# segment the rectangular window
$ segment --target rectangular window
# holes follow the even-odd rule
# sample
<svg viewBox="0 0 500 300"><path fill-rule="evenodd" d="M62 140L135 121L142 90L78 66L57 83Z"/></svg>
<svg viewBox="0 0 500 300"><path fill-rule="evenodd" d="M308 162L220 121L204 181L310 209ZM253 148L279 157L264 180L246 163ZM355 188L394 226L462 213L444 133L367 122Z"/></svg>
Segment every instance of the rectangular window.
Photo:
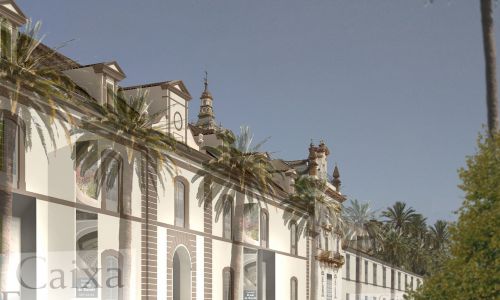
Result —
<svg viewBox="0 0 500 300"><path fill-rule="evenodd" d="M117 157L113 157L114 154L107 153L105 161L105 169L106 174L105 179L103 190L104 191L103 196L104 197L105 209L114 212L118 212L119 208L119 203L121 194L122 174L122 168L121 161Z"/></svg>
<svg viewBox="0 0 500 300"><path fill-rule="evenodd" d="M398 290L401 290L401 274L402 273L398 272Z"/></svg>
<svg viewBox="0 0 500 300"><path fill-rule="evenodd" d="M175 224L176 226L185 227L185 186L181 181L177 180L176 182L175 191Z"/></svg>
<svg viewBox="0 0 500 300"><path fill-rule="evenodd" d="M256 245L260 245L259 236L259 206L255 203L245 203L244 206L244 222L243 220L244 228L243 234L244 238L244 241L251 244Z"/></svg>
<svg viewBox="0 0 500 300"><path fill-rule="evenodd" d="M365 267L364 272L364 277L365 283L368 283L368 262L369 261L365 260L364 269Z"/></svg>
<svg viewBox="0 0 500 300"><path fill-rule="evenodd" d="M108 108L113 109L114 105L113 97L114 95L114 87L112 83L110 82L106 82L106 103Z"/></svg>
<svg viewBox="0 0 500 300"><path fill-rule="evenodd" d="M346 254L346 279L350 280L350 255L348 254Z"/></svg>
<svg viewBox="0 0 500 300"><path fill-rule="evenodd" d="M333 279L331 274L327 274L327 288L326 295L327 300L332 300Z"/></svg>
<svg viewBox="0 0 500 300"><path fill-rule="evenodd" d="M6 162L6 156L9 150L7 149L8 145L12 146L12 141L14 142L13 146L12 167L12 181L13 187L18 187L19 175L18 176L19 162L19 128L17 123L8 118L4 119L0 113L0 172L5 172L7 167ZM14 137L7 136L8 132L14 127ZM0 180L4 180L3 176Z"/></svg>
<svg viewBox="0 0 500 300"><path fill-rule="evenodd" d="M356 257L356 264L355 269L356 267L355 272L356 272L355 277L357 282L360 282L361 280L360 278L361 274L360 276L361 270L361 259L360 257Z"/></svg>
<svg viewBox="0 0 500 300"><path fill-rule="evenodd" d="M383 273L383 287L386 287L386 267L382 267L383 271L382 269Z"/></svg>
<svg viewBox="0 0 500 300"><path fill-rule="evenodd" d="M411 278L410 285L410 289L413 290L413 275Z"/></svg>
<svg viewBox="0 0 500 300"><path fill-rule="evenodd" d="M261 210L260 229L260 233L261 247L267 248L268 246L268 238L269 228L268 226L269 222L269 218L267 212Z"/></svg>
<svg viewBox="0 0 500 300"><path fill-rule="evenodd" d="M291 254L293 255L297 255L297 227L296 223L292 223L291 226Z"/></svg>
<svg viewBox="0 0 500 300"><path fill-rule="evenodd" d="M346 293L346 300L350 300L350 297L349 293Z"/></svg>
<svg viewBox="0 0 500 300"><path fill-rule="evenodd" d="M377 264L375 263L373 263L373 284L376 285L377 285Z"/></svg>
<svg viewBox="0 0 500 300"><path fill-rule="evenodd" d="M14 134L15 135L14 140L14 148L12 164L12 174L14 187L18 187L18 183L19 177L18 173L19 163L19 128L15 122L10 121L10 126L15 126L16 130Z"/></svg>
<svg viewBox="0 0 500 300"><path fill-rule="evenodd" d="M392 268L391 270L391 289L394 289L395 287L395 272Z"/></svg>
<svg viewBox="0 0 500 300"><path fill-rule="evenodd" d="M12 54L12 30L6 21L0 21L0 31L1 29L0 37L0 41L1 45L0 52L1 58L4 59L9 58Z"/></svg>
<svg viewBox="0 0 500 300"><path fill-rule="evenodd" d="M224 205L223 220L223 237L227 239L232 239L232 215L233 211L232 206L232 198L228 197L225 201Z"/></svg>
<svg viewBox="0 0 500 300"><path fill-rule="evenodd" d="M407 279L408 275L406 273L404 279L405 286L405 290L409 289L408 288L408 277Z"/></svg>

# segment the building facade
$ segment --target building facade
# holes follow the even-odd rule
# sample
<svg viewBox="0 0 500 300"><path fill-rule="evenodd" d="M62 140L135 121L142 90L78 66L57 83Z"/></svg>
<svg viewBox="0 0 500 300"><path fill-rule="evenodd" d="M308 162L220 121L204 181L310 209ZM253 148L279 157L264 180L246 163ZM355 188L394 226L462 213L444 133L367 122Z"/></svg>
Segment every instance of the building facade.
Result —
<svg viewBox="0 0 500 300"><path fill-rule="evenodd" d="M343 269L343 280L342 284L344 291L343 299L350 300L403 300L408 291L413 291L422 284L422 277L418 275L388 264L362 252L351 249L346 249L345 254L345 266Z"/></svg>
<svg viewBox="0 0 500 300"><path fill-rule="evenodd" d="M215 121L214 98L209 91L207 78L201 97L199 119L191 124L188 119L191 94L181 80L176 80L126 87L119 84L127 76L117 62L105 62L82 65L56 52L46 64L70 79L78 86L71 103L66 103L73 122L60 117L57 122L46 122L51 112L46 99L24 90L14 114L10 99L17 89L9 82L0 82L1 144L0 176L3 182L12 181L12 214L9 218L9 253L3 256L2 297L6 299L166 299L173 300L202 299L232 299L233 286L239 286L238 299L266 299L317 300L348 299L354 294L370 296L387 291L372 289L368 282L352 281L356 257L405 277L409 274L342 249L339 235L332 226L330 213L323 203L341 204L345 199L340 190L339 171L335 168L332 180L328 180L327 162L330 151L322 141L318 146L310 144L307 158L294 161L269 158L280 174L275 179L278 192L270 196L255 190L239 190L226 174L212 174L210 183L205 181L203 163L214 157L204 150L204 146L216 146L222 142L217 134L223 128ZM157 161L150 159L148 147L131 141L134 137L98 126L90 130L77 127L99 112L78 99L92 99L97 105L113 107L112 97L118 90L129 96L144 95L149 115L159 115L153 126L178 142L175 151L165 151L165 165L158 168ZM314 209L289 199L295 193L294 183L301 175L325 180L324 202L313 204ZM12 0L0 0L1 41L15 41L16 32L26 21L26 17ZM235 224L238 199L242 199L243 224ZM94 165L79 162L88 160L89 148L97 154ZM401 290L391 285L393 293L386 299L399 299ZM52 51L42 44L37 49L38 55ZM30 101L38 103L42 110L34 114ZM235 274L232 266L236 263L241 265L242 274ZM300 228L306 219L314 230ZM68 140L64 131L76 125ZM10 48L2 48L1 56L10 55ZM115 176L102 172L101 166L106 166ZM235 228L243 227L242 236L237 236ZM236 251L242 251L238 261L234 261ZM158 177L158 169L162 170L163 177Z"/></svg>

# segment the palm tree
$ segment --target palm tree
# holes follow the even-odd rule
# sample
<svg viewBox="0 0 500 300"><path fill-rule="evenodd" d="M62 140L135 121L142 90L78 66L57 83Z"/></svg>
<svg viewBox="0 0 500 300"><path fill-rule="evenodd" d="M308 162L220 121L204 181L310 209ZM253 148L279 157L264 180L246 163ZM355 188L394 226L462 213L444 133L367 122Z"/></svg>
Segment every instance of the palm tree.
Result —
<svg viewBox="0 0 500 300"><path fill-rule="evenodd" d="M406 255L403 255L404 259L403 258L404 263L403 266L415 273L423 275L428 272L431 256L426 240L422 239L411 238L407 240L408 246Z"/></svg>
<svg viewBox="0 0 500 300"><path fill-rule="evenodd" d="M486 89L487 104L488 126L490 136L493 136L499 130L498 109L499 111L498 98L498 85L496 75L496 55L495 42L492 0L480 0L481 13L481 17L483 41L485 65Z"/></svg>
<svg viewBox="0 0 500 300"><path fill-rule="evenodd" d="M78 136L77 142L74 146L73 155L75 162L75 169L79 171L81 176L85 176L88 171L93 168L98 176L93 177L98 196L102 188L112 189L120 175L120 166L112 158L116 152L127 158L122 160L122 169L127 176L122 177L123 192L119 200L118 211L120 215L119 232L119 246L123 261L123 281L122 295L123 299L130 299L129 291L131 270L131 259L130 255L131 243L131 223L129 219L131 212L131 190L133 182L132 172L135 168L143 194L147 186L148 179L153 182L157 180L163 185L164 172L169 152L175 149L176 141L172 137L161 132L154 125L165 114L164 110L150 115L146 101L148 95L147 91L139 90L137 95L128 98L121 92L113 93L113 107L106 107L99 105L94 99L86 99L85 105L92 107L98 116L83 120L71 134ZM106 142L103 138L96 144L96 134L109 135L109 131L117 136L128 138L127 145L118 145L114 142ZM155 171L154 178L148 173L152 166ZM149 166L145 165L144 161L149 162ZM167 171L171 171L167 165ZM116 163L106 163L112 161Z"/></svg>
<svg viewBox="0 0 500 300"><path fill-rule="evenodd" d="M318 233L316 227L317 224L326 225L334 232L342 236L344 228L344 218L342 218L342 205L335 201L327 200L325 196L326 184L326 180L309 175L302 175L294 181L294 193L281 204L285 207L283 217L285 224L290 224L295 223L297 226L297 235L306 234L315 242ZM311 265L311 273L313 276L311 279L311 286L315 286L317 281L316 263ZM309 214L305 216L296 206L305 207ZM311 298L315 297L316 290L311 288ZM313 260L317 253L312 252L311 256Z"/></svg>
<svg viewBox="0 0 500 300"><path fill-rule="evenodd" d="M427 227L426 218L422 215L418 213L416 213L412 219L410 221L408 225L408 232L412 238L416 239L423 240L426 238L427 232Z"/></svg>
<svg viewBox="0 0 500 300"><path fill-rule="evenodd" d="M415 210L409 206L407 209L406 203L397 201L392 207L388 207L385 211L383 211L381 215L386 218L385 222L389 224L397 230L401 230L406 232L413 219L416 215Z"/></svg>
<svg viewBox="0 0 500 300"><path fill-rule="evenodd" d="M296 222L299 235L316 231L313 227L316 223L321 224L326 224L331 227L334 232L342 233L344 226L344 220L341 215L342 205L335 201L330 201L325 198L326 181L311 175L302 175L295 180L294 185L294 193L282 204L287 208L283 216L285 223ZM313 222L309 216L305 216L296 210L295 205L301 206L306 207L307 211L315 217L316 222Z"/></svg>
<svg viewBox="0 0 500 300"><path fill-rule="evenodd" d="M275 192L273 178L274 169L267 155L258 151L265 141L252 147L253 135L248 127L241 127L241 131L240 135L236 136L231 132L227 130L222 131L218 133L218 137L222 140L222 144L216 147L206 146L205 150L214 157L204 163L204 181L213 183L212 174L222 174L227 180L226 190L233 190L237 191L235 199L233 225L234 233L233 238L238 242L242 242L243 232L243 224L245 196L249 196L252 189L257 191L257 197L250 197L261 206L261 196L270 195L274 195ZM241 289L242 262L242 256L243 250L240 243L233 243L231 253L231 267L233 270L233 282L232 299L240 299L239 293ZM216 203L216 207L220 207L224 206Z"/></svg>
<svg viewBox="0 0 500 300"><path fill-rule="evenodd" d="M383 250L377 255L384 260L394 265L398 266L402 266L406 259L409 248L410 248L408 240L403 232L392 227L384 228L382 241L383 245Z"/></svg>
<svg viewBox="0 0 500 300"><path fill-rule="evenodd" d="M441 220L437 220L433 226L429 227L429 233L431 246L433 250L442 251L446 249L449 242L450 236L448 229L448 222Z"/></svg>
<svg viewBox="0 0 500 300"><path fill-rule="evenodd" d="M346 225L343 236L344 236L344 246L354 246L357 250L368 251L374 251L373 246L379 243L381 235L381 228L379 223L377 220L375 211L371 209L369 203L362 203L355 199L350 202L350 206L344 208L342 216Z"/></svg>
<svg viewBox="0 0 500 300"><path fill-rule="evenodd" d="M375 211L373 211L368 203L361 203L355 199L350 201L350 206L344 208L342 212L342 217L345 223L343 235L343 247L352 247L356 252L360 251L365 252L375 251L380 239L380 227L379 223L376 219ZM356 294L361 293L361 282L359 281L355 284ZM356 265L357 269L360 265ZM359 270L357 270L357 274L359 274Z"/></svg>
<svg viewBox="0 0 500 300"><path fill-rule="evenodd" d="M55 51L34 54L40 44L39 34L41 23L28 22L23 33L17 32L12 44L9 32L3 32L1 36L8 36L2 40L1 49L3 56L0 60L0 79L2 83L1 95L7 98L10 111L2 111L0 117L3 131L0 136L4 152L3 163L6 179L1 185L0 192L1 237L0 252L3 258L1 268L0 291L5 285L5 277L7 273L7 261L10 248L10 231L12 214L13 196L12 192L13 184L13 161L15 145L14 138L17 134L18 126L11 122L6 122L7 119L21 118L23 122L25 147L28 149L32 146L31 139L34 127L40 139L46 155L47 155L47 138L53 149L57 149L56 141L57 127L53 126L55 122L68 133L68 128L65 121L71 123L71 116L64 105L60 101L69 100L74 86L68 78L50 66L50 61Z"/></svg>

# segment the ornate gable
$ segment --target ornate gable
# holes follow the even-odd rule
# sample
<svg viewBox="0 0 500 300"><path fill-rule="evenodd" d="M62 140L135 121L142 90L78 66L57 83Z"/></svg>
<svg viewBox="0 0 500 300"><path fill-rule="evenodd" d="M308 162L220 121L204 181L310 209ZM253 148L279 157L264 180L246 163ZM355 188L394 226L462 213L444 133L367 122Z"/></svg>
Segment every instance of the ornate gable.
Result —
<svg viewBox="0 0 500 300"><path fill-rule="evenodd" d="M25 24L27 20L27 18L20 8L17 5L13 0L0 0L0 17L2 17L8 20L14 24L16 26L21 26Z"/></svg>

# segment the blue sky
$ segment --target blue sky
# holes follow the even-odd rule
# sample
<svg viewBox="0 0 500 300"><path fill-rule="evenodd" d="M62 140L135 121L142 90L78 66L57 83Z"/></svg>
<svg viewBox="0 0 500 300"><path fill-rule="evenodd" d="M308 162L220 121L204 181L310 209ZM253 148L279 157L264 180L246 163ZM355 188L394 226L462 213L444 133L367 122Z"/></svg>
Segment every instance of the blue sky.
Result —
<svg viewBox="0 0 500 300"><path fill-rule="evenodd" d="M68 40L74 40L60 51L83 64L112 60L117 60L128 76L121 84L126 85L177 79L183 80L193 96L190 106L190 121L196 120L202 86L203 71L207 68L217 118L225 127L236 130L243 124L252 127L258 141L271 136L264 149L286 159L305 159L310 141L324 139L331 151L329 164L339 164L344 193L361 201L369 201L374 208L382 209L397 201L404 201L433 221L440 219L453 220L464 195L458 188L457 169L464 165L465 156L474 153L476 139L486 116L479 1L461 0L443 0L427 6L426 0L403 1L343 0L210 0L144 0L140 1L118 0L16 0L24 12L34 20L42 20L47 45L57 46ZM500 14L497 8L494 15L500 24Z"/></svg>

